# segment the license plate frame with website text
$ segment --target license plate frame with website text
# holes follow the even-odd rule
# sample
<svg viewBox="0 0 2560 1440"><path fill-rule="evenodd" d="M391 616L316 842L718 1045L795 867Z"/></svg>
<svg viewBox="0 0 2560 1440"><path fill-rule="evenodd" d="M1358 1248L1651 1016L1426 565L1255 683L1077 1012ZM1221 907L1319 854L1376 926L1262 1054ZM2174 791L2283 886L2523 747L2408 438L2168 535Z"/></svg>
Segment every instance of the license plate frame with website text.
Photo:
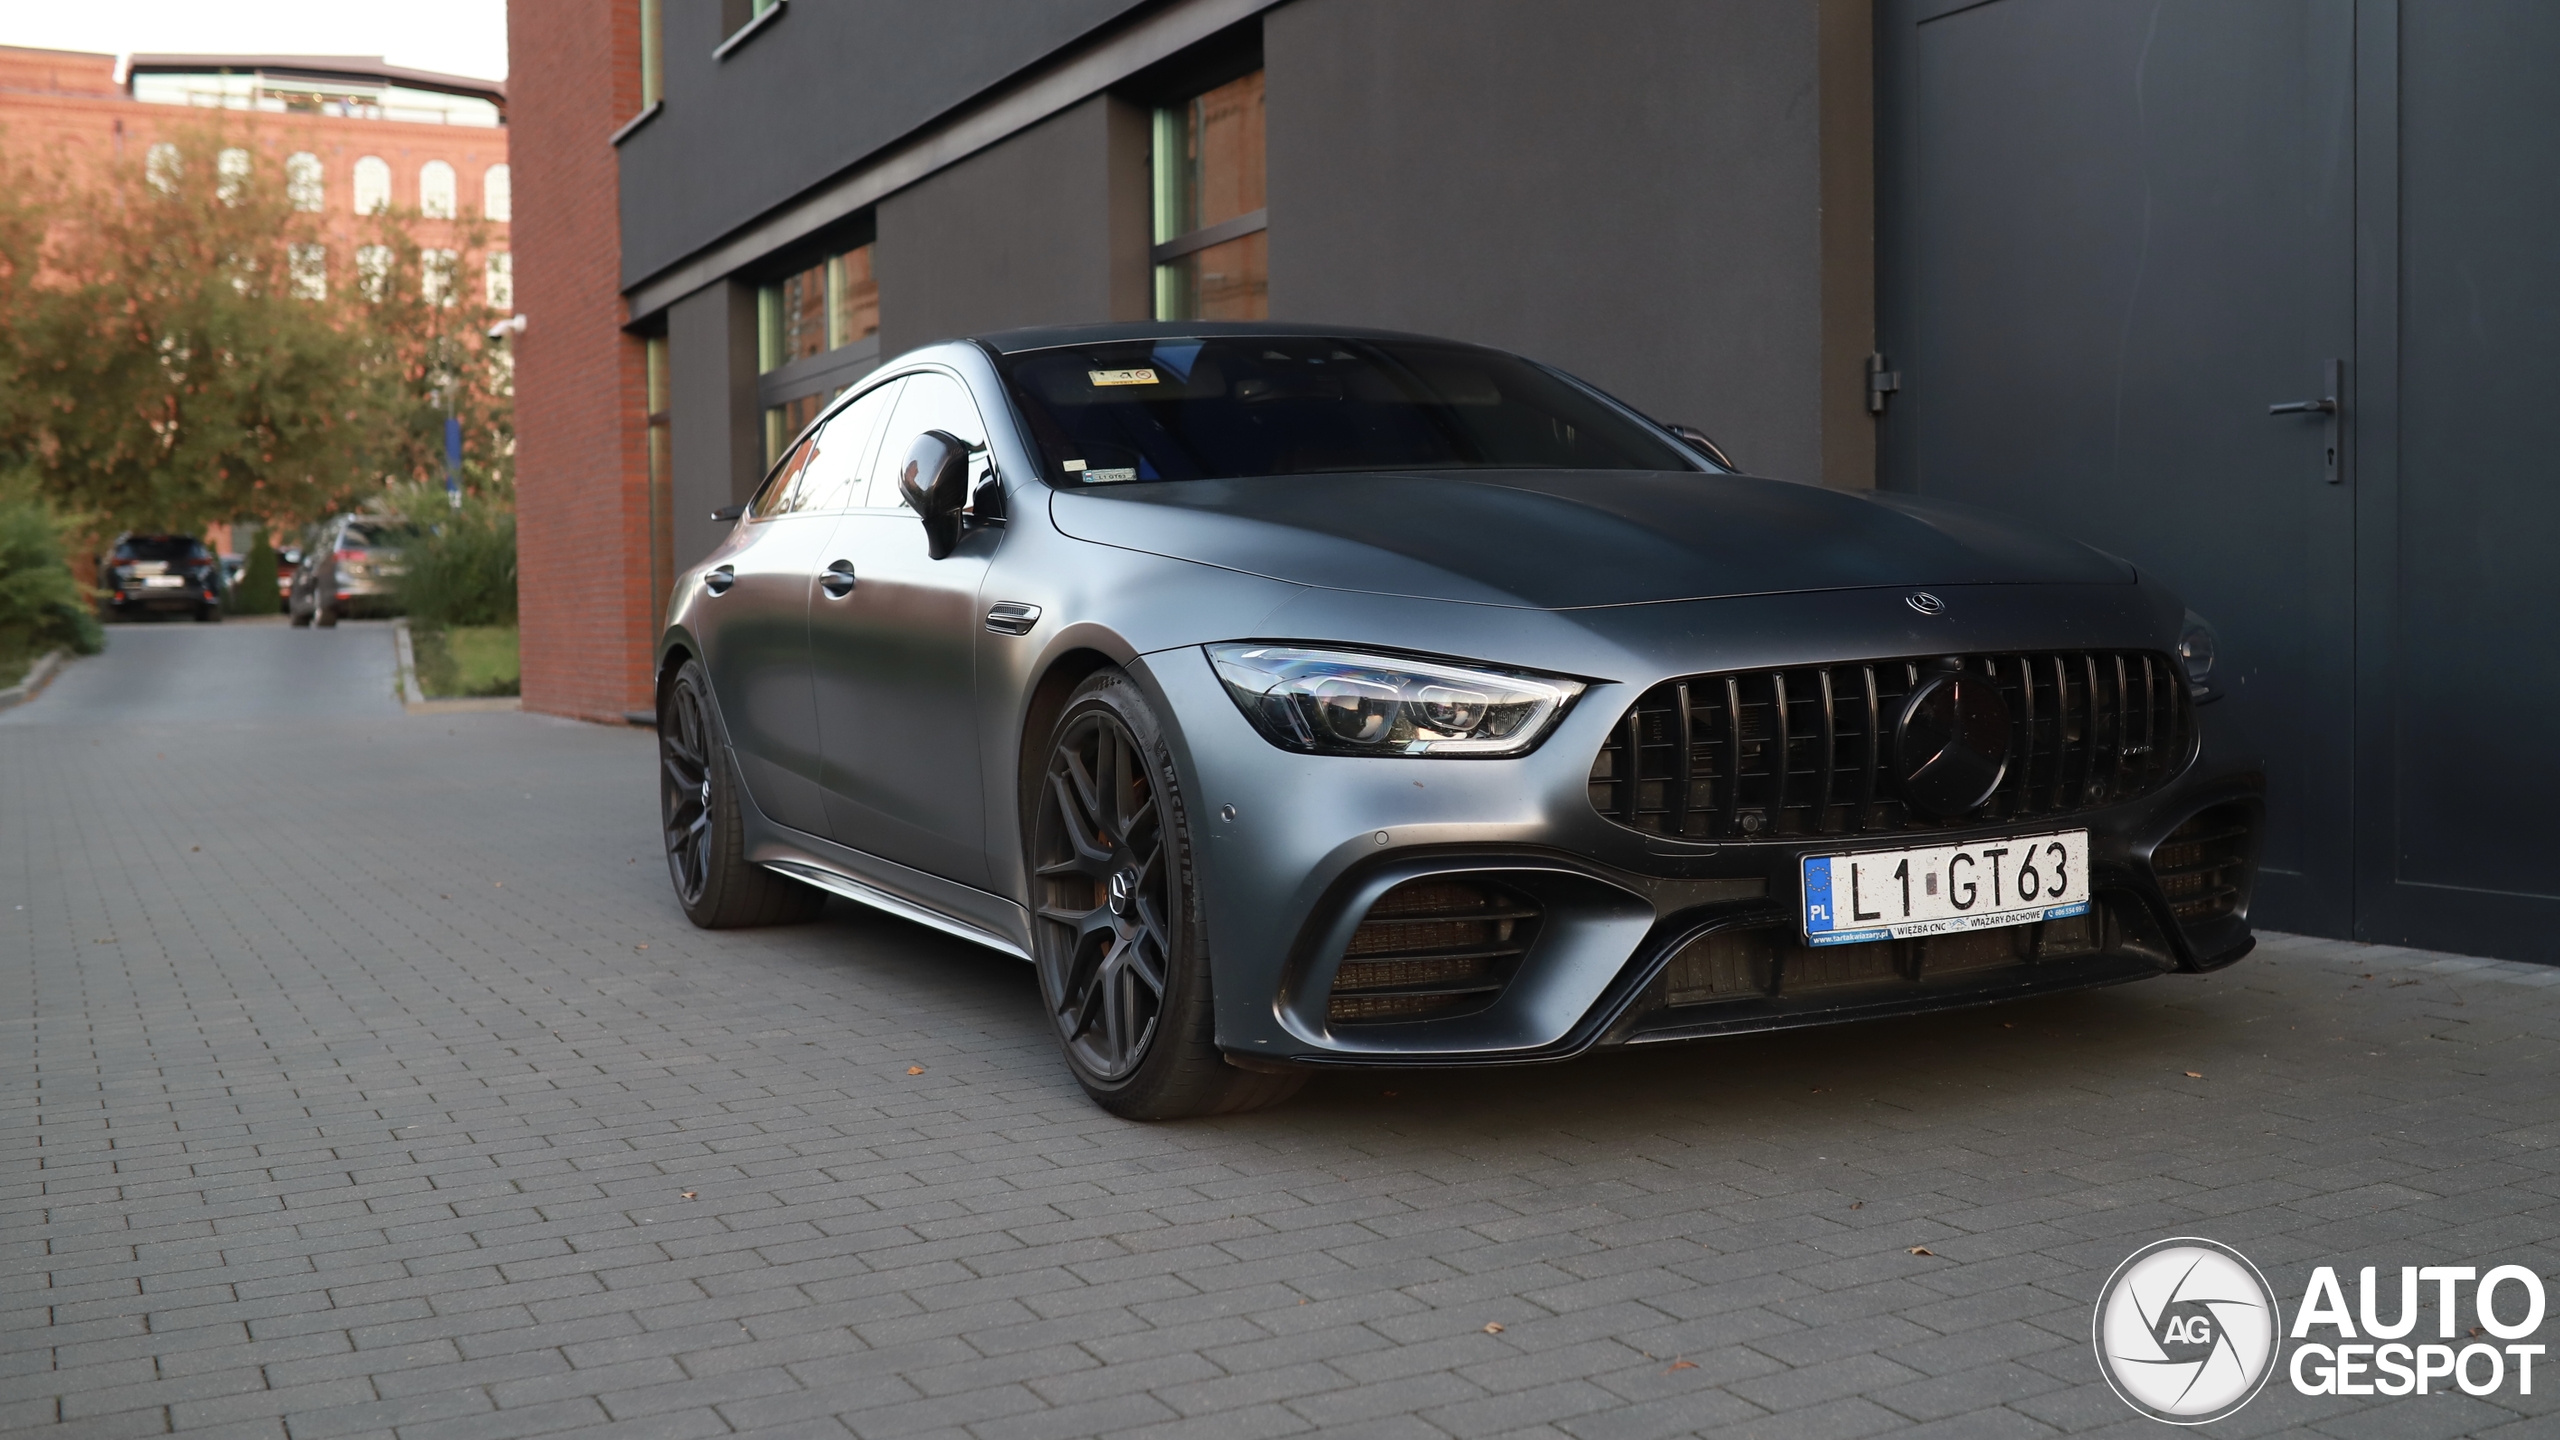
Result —
<svg viewBox="0 0 2560 1440"><path fill-rule="evenodd" d="M1817 947L1997 928L2085 914L2090 910L2087 830L2071 830L2030 835L1986 838L1953 845L1874 850L1802 858L1805 943ZM2021 896L2020 879L2031 878L2034 896Z"/></svg>

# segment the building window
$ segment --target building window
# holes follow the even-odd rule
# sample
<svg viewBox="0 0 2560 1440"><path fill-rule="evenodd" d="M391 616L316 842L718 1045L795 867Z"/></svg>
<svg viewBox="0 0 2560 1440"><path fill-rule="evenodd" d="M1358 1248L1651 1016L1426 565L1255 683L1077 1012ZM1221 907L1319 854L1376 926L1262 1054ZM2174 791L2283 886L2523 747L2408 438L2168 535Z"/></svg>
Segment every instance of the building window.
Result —
<svg viewBox="0 0 2560 1440"><path fill-rule="evenodd" d="M641 103L644 110L661 102L663 95L663 0L638 0L640 20Z"/></svg>
<svg viewBox="0 0 2560 1440"><path fill-rule="evenodd" d="M182 168L182 160L177 147L167 141L151 144L146 154L145 179L151 187L164 194L173 193Z"/></svg>
<svg viewBox="0 0 2560 1440"><path fill-rule="evenodd" d="M421 216L433 219L453 219L457 212L457 188L455 171L451 165L441 160L431 160L422 166L419 173L419 202Z"/></svg>
<svg viewBox="0 0 2560 1440"><path fill-rule="evenodd" d="M427 248L420 251L421 296L431 305L449 307L455 303L458 253L451 249Z"/></svg>
<svg viewBox="0 0 2560 1440"><path fill-rule="evenodd" d="M759 369L763 373L868 342L876 348L879 311L878 289L873 270L874 247L868 243L827 257L822 262L762 288L759 295ZM767 464L778 458L783 448L842 387L768 407L765 416Z"/></svg>
<svg viewBox="0 0 2560 1440"><path fill-rule="evenodd" d="M319 212L324 209L325 191L322 161L312 152L297 152L286 158L285 169L287 198L295 210L303 212Z"/></svg>
<svg viewBox="0 0 2560 1440"><path fill-rule="evenodd" d="M288 250L290 293L297 298L316 301L327 299L326 246L316 243L292 244Z"/></svg>
<svg viewBox="0 0 2560 1440"><path fill-rule="evenodd" d="M1263 71L1259 70L1156 112L1153 137L1154 247L1157 316L1161 319L1250 320L1268 318Z"/></svg>
<svg viewBox="0 0 2560 1440"><path fill-rule="evenodd" d="M359 292L367 301L380 302L386 298L393 257L390 247L381 245L364 245L355 250L355 268Z"/></svg>
<svg viewBox="0 0 2560 1440"><path fill-rule="evenodd" d="M391 171L388 163L379 157L368 155L360 158L355 162L352 175L354 212L359 215L370 215L386 211L391 205Z"/></svg>
<svg viewBox="0 0 2560 1440"><path fill-rule="evenodd" d="M508 223L512 219L511 170L507 164L492 165L484 172L482 213L485 219L493 222Z"/></svg>
<svg viewBox="0 0 2560 1440"><path fill-rule="evenodd" d="M224 148L217 155L217 197L225 206L236 205L251 169L251 153L243 148Z"/></svg>
<svg viewBox="0 0 2560 1440"><path fill-rule="evenodd" d="M504 251L489 253L485 263L484 292L488 308L509 312L513 306L511 253Z"/></svg>

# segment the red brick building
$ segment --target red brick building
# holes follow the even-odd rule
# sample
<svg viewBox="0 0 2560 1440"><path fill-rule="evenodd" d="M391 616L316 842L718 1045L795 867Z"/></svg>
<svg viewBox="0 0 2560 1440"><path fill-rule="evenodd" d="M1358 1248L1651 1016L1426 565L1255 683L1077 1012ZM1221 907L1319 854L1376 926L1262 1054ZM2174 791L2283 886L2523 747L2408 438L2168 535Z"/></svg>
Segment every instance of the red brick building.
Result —
<svg viewBox="0 0 2560 1440"><path fill-rule="evenodd" d="M515 343L520 602L524 707L606 722L645 717L651 708L650 661L664 562L663 501L653 502L647 343L625 332L620 270L618 176L611 136L641 110L638 7L612 0L548 0L509 8L511 70L542 81L528 87L512 114L526 194L539 197L516 227L517 307L527 326Z"/></svg>
<svg viewBox="0 0 2560 1440"><path fill-rule="evenodd" d="M27 160L58 158L75 172L142 158L176 132L212 122L237 135L243 161L282 165L298 205L328 216L340 242L352 246L355 217L381 205L420 212L419 241L431 247L448 243L447 221L484 220L490 227L488 273L465 281L500 310L508 303L513 185L505 84L385 65L379 56L134 55L120 76L116 55L0 46L0 143ZM353 260L343 254L330 262L340 284Z"/></svg>

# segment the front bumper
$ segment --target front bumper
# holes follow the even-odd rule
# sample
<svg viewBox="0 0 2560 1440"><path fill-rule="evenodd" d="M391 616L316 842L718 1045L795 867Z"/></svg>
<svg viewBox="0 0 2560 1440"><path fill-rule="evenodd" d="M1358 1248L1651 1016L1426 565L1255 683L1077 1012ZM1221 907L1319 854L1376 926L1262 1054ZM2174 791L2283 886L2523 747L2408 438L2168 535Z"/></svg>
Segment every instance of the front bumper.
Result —
<svg viewBox="0 0 2560 1440"><path fill-rule="evenodd" d="M1238 713L1196 648L1147 655L1141 678L1180 721L1180 749L1216 980L1219 1042L1240 1064L1485 1065L1559 1060L1590 1049L1945 1008L2225 965L2247 953L2250 853L2228 912L2183 925L2152 868L2155 848L2202 811L2246 818L2253 846L2263 812L2263 773L2211 723L2186 771L2148 796L2063 817L1909 837L1876 835L1712 844L1642 834L1604 820L1589 800L1591 759L1639 686L1600 686L1522 760L1354 759L1294 755L1269 746ZM1801 858L1856 849L1946 843L2069 827L2089 830L2093 905L2103 919L2086 944L2034 946L2018 964L1931 969L1923 942L1900 942L1892 972L1869 983L1833 984L1679 1004L1665 974L1686 948L1719 931L1761 930L1792 938L1799 923ZM1433 877L1485 879L1536 901L1543 918L1497 999L1474 1013L1430 1020L1336 1023L1326 1008L1338 965L1371 905L1397 885Z"/></svg>

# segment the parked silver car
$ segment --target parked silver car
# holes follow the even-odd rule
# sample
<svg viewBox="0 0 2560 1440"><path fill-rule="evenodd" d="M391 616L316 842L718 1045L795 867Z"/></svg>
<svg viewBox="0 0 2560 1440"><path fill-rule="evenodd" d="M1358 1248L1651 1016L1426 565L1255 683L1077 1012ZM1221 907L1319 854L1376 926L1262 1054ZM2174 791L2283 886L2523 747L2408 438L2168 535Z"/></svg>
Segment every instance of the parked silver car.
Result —
<svg viewBox="0 0 2560 1440"><path fill-rule="evenodd" d="M396 581L401 572L400 544L408 533L407 523L386 515L338 515L314 528L288 585L287 610L293 626L333 627L339 619L375 617L397 612Z"/></svg>
<svg viewBox="0 0 2560 1440"><path fill-rule="evenodd" d="M1020 332L928 347L886 364L797 438L714 553L680 577L658 654L663 829L677 896L698 925L806 918L830 891L1033 961L1067 1063L1093 1098L1124 1116L1196 1115L1272 1101L1324 1066L1509 1065L1631 1045L1960 1005L2228 964L2247 952L2262 773L2200 714L2214 698L2212 633L2158 582L2106 554L1959 507L1742 477L1669 428L1552 369L1490 350L1407 336L1274 325L1176 324Z"/></svg>

